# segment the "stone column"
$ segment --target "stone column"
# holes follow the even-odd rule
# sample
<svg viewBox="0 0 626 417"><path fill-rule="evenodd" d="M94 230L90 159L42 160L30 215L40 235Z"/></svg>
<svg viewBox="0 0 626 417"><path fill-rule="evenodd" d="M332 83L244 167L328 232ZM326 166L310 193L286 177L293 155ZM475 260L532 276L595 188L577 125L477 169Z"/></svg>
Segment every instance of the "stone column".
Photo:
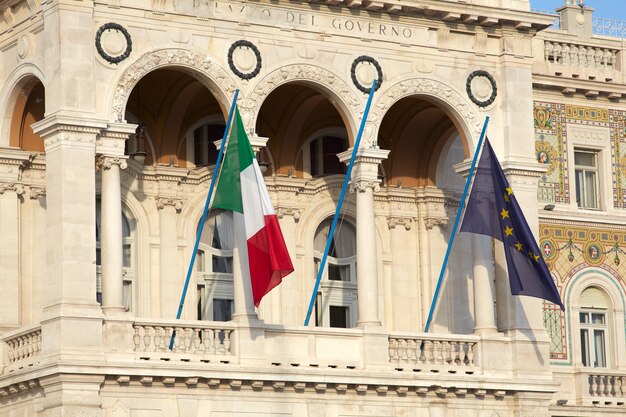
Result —
<svg viewBox="0 0 626 417"><path fill-rule="evenodd" d="M101 198L101 269L102 291L102 308L106 315L124 312L123 301L123 252L122 248L123 238L122 233L120 169L126 169L126 162L123 158L106 156L101 159L102 175Z"/></svg>
<svg viewBox="0 0 626 417"><path fill-rule="evenodd" d="M95 137L107 124L96 120L54 114L32 125L34 132L44 139L46 154L46 186L47 260L46 305L42 322L42 351L50 353L58 353L60 357L73 360L101 358L102 326L102 315L100 307L96 300L95 229Z"/></svg>
<svg viewBox="0 0 626 417"><path fill-rule="evenodd" d="M358 313L357 326L362 327L381 326L378 304L378 265L376 243L376 234L374 200L374 193L379 190L378 168L381 161L387 158L390 151L372 148L358 151L352 175L351 192L357 192L356 204L357 262L357 283ZM340 161L348 164L352 153L351 149L338 155Z"/></svg>
<svg viewBox="0 0 626 417"><path fill-rule="evenodd" d="M99 136L96 143L96 152L102 155L98 163L101 170L101 269L102 291L102 309L105 314L110 315L124 312L123 301L123 238L122 233L120 169L125 169L127 165L124 153L124 145L130 134L134 133L136 125L120 123L111 123Z"/></svg>
<svg viewBox="0 0 626 417"><path fill-rule="evenodd" d="M488 236L474 234L472 238L473 240L473 274L475 333L481 334L488 333L493 333L497 331L495 320L494 308L495 290L493 283L495 274L494 261L492 250L492 238Z"/></svg>

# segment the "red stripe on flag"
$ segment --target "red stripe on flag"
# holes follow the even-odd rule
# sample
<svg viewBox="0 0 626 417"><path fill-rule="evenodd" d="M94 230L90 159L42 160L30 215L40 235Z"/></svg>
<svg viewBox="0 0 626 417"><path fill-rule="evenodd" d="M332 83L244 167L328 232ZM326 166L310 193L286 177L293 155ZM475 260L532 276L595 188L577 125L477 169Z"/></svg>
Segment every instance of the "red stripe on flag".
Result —
<svg viewBox="0 0 626 417"><path fill-rule="evenodd" d="M250 272L254 301L254 305L258 307L262 297L281 282L283 277L294 271L276 215L265 215L265 227L260 230L247 241Z"/></svg>

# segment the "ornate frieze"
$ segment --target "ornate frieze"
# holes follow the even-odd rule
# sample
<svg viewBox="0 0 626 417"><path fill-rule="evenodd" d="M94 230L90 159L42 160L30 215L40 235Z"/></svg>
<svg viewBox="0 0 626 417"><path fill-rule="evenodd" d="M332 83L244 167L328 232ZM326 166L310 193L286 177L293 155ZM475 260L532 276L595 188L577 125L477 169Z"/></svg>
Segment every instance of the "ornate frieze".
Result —
<svg viewBox="0 0 626 417"><path fill-rule="evenodd" d="M115 91L112 106L113 111L111 117L114 121L121 122L125 117L124 113L126 104L131 92L140 79L150 72L162 67L174 65L181 65L204 74L214 82L216 87L208 83L207 87L214 96L220 98L225 93L230 97L234 96L235 81L215 62L205 55L201 55L182 49L163 49L144 54L125 71L120 80Z"/></svg>

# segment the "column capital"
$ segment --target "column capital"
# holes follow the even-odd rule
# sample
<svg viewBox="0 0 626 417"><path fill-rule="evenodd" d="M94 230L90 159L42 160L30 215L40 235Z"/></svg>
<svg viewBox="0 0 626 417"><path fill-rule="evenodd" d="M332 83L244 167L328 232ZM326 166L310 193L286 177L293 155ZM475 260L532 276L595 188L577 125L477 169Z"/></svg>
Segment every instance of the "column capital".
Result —
<svg viewBox="0 0 626 417"><path fill-rule="evenodd" d="M365 149L359 148L357 151L357 155L354 163L371 164L375 164L377 165L387 158L391 150L387 150L378 148L371 148ZM346 151L342 152L337 155L340 161L348 164L352 156L353 148L351 147Z"/></svg>
<svg viewBox="0 0 626 417"><path fill-rule="evenodd" d="M350 182L350 193L359 192L364 192L371 188L375 192L380 191L380 180L376 179L374 180L370 179L366 179L360 178L361 179L356 179Z"/></svg>
<svg viewBox="0 0 626 417"><path fill-rule="evenodd" d="M25 189L24 185L19 183L13 182L10 182L6 183L1 183L0 186L0 195L4 194L7 191L13 191L18 195L22 195L25 193Z"/></svg>
<svg viewBox="0 0 626 417"><path fill-rule="evenodd" d="M159 210L163 210L166 206L172 206L177 211L175 212L180 212L182 209L184 203L183 199L178 198L166 197L158 197L156 200L156 205Z"/></svg>
<svg viewBox="0 0 626 417"><path fill-rule="evenodd" d="M407 230L407 231L411 230L412 226L414 220L410 217L396 216L392 216L387 218L388 229L395 229L397 225L398 226L404 226L405 230Z"/></svg>
<svg viewBox="0 0 626 417"><path fill-rule="evenodd" d="M112 166L119 166L120 169L127 169L127 157L123 156L118 156L100 155L96 161L96 170L106 170L111 169Z"/></svg>
<svg viewBox="0 0 626 417"><path fill-rule="evenodd" d="M281 219L286 216L290 216L297 222L300 218L303 209L291 207L276 207L276 213L278 218Z"/></svg>

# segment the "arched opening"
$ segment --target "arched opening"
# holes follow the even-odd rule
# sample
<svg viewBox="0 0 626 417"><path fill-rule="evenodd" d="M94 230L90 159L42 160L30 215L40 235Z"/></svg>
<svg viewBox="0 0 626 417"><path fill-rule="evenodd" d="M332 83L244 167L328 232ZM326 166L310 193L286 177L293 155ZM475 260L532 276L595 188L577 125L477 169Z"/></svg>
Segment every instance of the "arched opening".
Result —
<svg viewBox="0 0 626 417"><path fill-rule="evenodd" d="M145 75L134 88L127 102L125 119L144 126L146 134L144 140L148 142L143 144L141 139L134 135L128 140L127 153L132 157L142 151L146 153L145 164L160 164L183 167L192 167L198 165L211 165L215 163L217 153L213 144L215 140L221 139L225 123L224 115L218 102L205 85L189 73L176 69L167 68L153 71Z"/></svg>
<svg viewBox="0 0 626 417"><path fill-rule="evenodd" d="M589 286L581 293L579 301L580 309L578 313L578 318L580 337L580 350L582 367L604 368L610 365L610 352L608 348L610 336L609 327L609 321L611 318L611 306L607 294L601 289L594 286Z"/></svg>
<svg viewBox="0 0 626 417"><path fill-rule="evenodd" d="M268 96L261 107L257 120L256 131L260 136L269 138L267 145L273 157L274 171L277 175L293 176L301 178L334 174L345 172L336 154L348 149L348 132L341 114L324 94L309 86L294 82L279 87Z"/></svg>
<svg viewBox="0 0 626 417"><path fill-rule="evenodd" d="M390 186L411 187L440 186L437 181L452 173L439 170L440 163L444 163L449 170L452 163L457 163L462 161L466 155L458 151L468 148L463 144L462 136L456 127L454 120L449 116L443 108L432 102L418 96L410 96L400 100L389 109L382 120L378 137L378 144L383 148L391 150L389 159L382 162L387 176L386 181ZM457 141L456 145L451 145L450 141Z"/></svg>
<svg viewBox="0 0 626 417"><path fill-rule="evenodd" d="M40 136L34 133L31 127L32 124L43 119L45 114L45 89L40 80L32 78L23 84L15 102L13 113L11 119L10 138L9 142L11 147L19 148L26 151L41 152L45 152L44 143Z"/></svg>

